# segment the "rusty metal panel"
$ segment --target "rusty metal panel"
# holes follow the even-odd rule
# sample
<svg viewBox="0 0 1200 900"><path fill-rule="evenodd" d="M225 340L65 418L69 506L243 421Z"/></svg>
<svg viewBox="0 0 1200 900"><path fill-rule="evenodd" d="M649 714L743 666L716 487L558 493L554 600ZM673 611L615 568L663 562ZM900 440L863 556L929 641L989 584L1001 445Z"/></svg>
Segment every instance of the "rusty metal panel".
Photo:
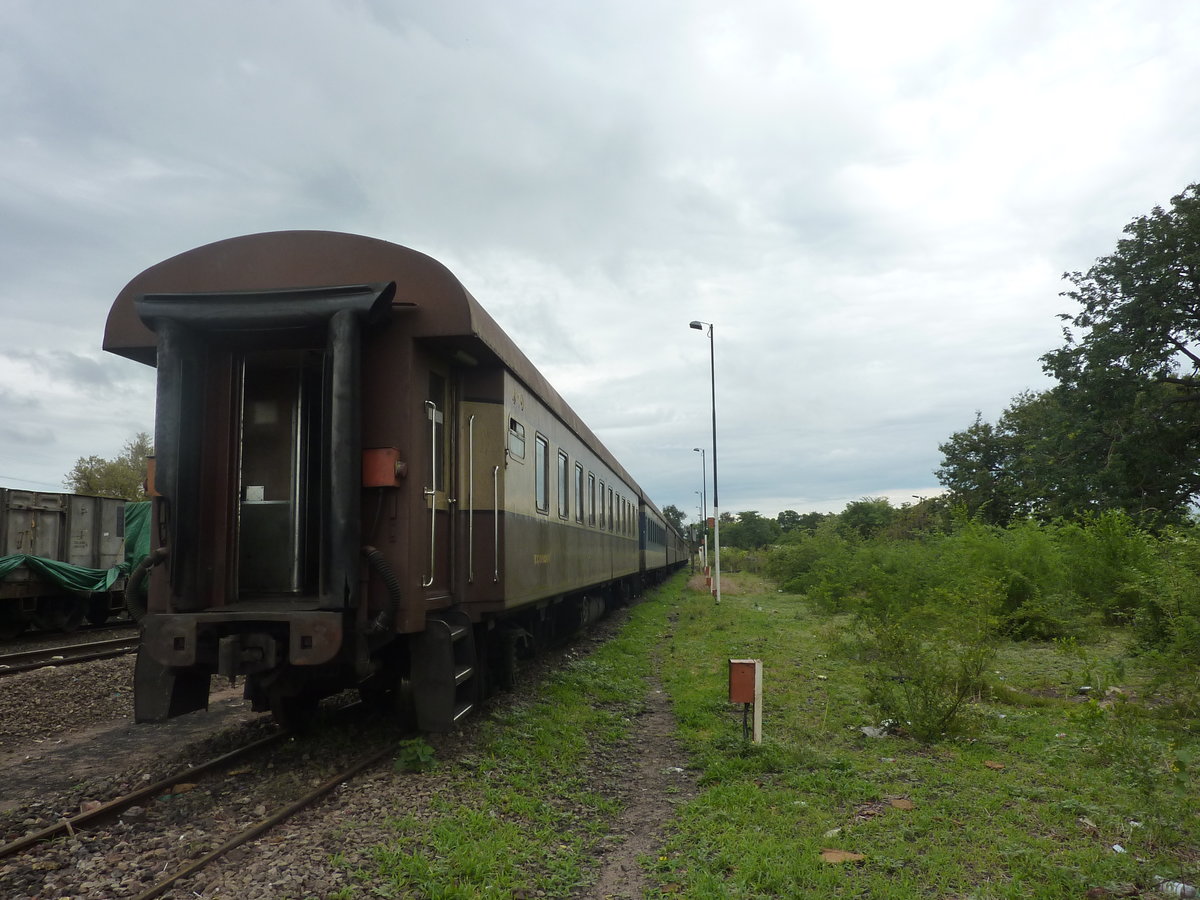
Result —
<svg viewBox="0 0 1200 900"><path fill-rule="evenodd" d="M761 689L761 662L753 659L729 659L729 701L736 703L756 703Z"/></svg>
<svg viewBox="0 0 1200 900"><path fill-rule="evenodd" d="M401 462L399 449L394 447L364 449L362 463L362 481L363 487L400 487Z"/></svg>
<svg viewBox="0 0 1200 900"><path fill-rule="evenodd" d="M217 659L201 658L199 637L203 635L210 650L217 646L217 639L232 634L249 634L255 631L275 628L281 637L286 634L288 662L299 666L313 666L327 663L337 655L343 641L343 622L341 613L325 611L270 611L257 610L241 612L158 614L148 615L142 622L143 632L142 645L158 663L171 667L187 667L199 664L215 667Z"/></svg>
<svg viewBox="0 0 1200 900"><path fill-rule="evenodd" d="M58 560L63 560L63 537L68 495L63 494L12 489L5 489L0 500L3 506L0 512L3 523L3 555L26 554Z"/></svg>

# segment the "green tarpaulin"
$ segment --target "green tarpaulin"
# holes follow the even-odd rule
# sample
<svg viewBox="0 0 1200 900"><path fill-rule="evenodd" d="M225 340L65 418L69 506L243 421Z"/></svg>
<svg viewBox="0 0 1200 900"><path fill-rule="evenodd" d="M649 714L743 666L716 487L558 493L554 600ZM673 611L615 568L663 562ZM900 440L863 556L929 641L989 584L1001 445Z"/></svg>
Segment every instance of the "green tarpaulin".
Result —
<svg viewBox="0 0 1200 900"><path fill-rule="evenodd" d="M8 556L0 557L0 578L4 577L16 569L22 566L67 590L82 594L109 590L126 569L124 564L106 570L76 566L63 562L25 554L16 554Z"/></svg>
<svg viewBox="0 0 1200 900"><path fill-rule="evenodd" d="M128 572L150 553L150 521L151 501L141 501L139 502L127 502L124 507L125 529L125 557Z"/></svg>
<svg viewBox="0 0 1200 900"><path fill-rule="evenodd" d="M97 569L72 565L61 561L25 554L17 554L0 557L0 580L22 566L68 591L83 594L110 590L118 578L129 573L138 562L149 554L150 532L150 501L126 503L124 507L125 525L125 562L108 569Z"/></svg>

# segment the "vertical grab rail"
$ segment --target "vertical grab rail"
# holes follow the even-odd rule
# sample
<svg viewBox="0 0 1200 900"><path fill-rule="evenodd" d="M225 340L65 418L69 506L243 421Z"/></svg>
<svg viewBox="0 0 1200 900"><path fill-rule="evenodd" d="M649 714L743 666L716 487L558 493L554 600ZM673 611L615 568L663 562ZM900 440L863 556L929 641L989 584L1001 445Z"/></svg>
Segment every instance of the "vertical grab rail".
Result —
<svg viewBox="0 0 1200 900"><path fill-rule="evenodd" d="M421 582L423 587L431 587L435 579L436 515L437 454L436 449L437 410L436 402L425 400L425 409L430 418L431 430L431 454L430 458L432 486L424 491L425 496L429 498L430 504L430 555L429 576Z"/></svg>
<svg viewBox="0 0 1200 900"><path fill-rule="evenodd" d="M493 502L494 514L493 518L494 542L494 575L493 579L494 583L498 583L499 579L499 519L498 496L498 473L501 467L497 464L493 469L494 503Z"/></svg>
<svg viewBox="0 0 1200 900"><path fill-rule="evenodd" d="M473 455L473 430L475 415L470 415L468 422L468 561L468 583L473 583L473 533L474 519L473 494L474 478Z"/></svg>

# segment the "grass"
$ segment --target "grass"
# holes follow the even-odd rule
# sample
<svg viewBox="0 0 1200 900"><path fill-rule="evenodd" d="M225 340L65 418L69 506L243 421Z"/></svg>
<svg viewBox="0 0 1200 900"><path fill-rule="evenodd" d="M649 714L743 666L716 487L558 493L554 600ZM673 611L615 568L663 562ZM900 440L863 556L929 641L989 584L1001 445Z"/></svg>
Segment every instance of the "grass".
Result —
<svg viewBox="0 0 1200 900"><path fill-rule="evenodd" d="M806 600L745 577L727 579L721 606L677 579L637 607L619 637L571 665L524 704L489 724L475 759L433 771L450 789L424 813L393 820L394 840L374 850L375 870L360 873L363 896L454 898L568 897L588 883L595 854L620 810L603 790L604 778L619 778L621 745L644 698L655 660L701 788L664 829L663 849L645 861L654 898L1077 898L1093 887L1151 889L1158 877L1195 883L1200 874L1200 799L1191 761L1200 748L1196 722L1167 718L1140 699L1136 661L1122 658L1122 634L1106 630L1089 643L1005 645L998 650L986 690L970 704L969 730L960 738L927 745L903 736L867 737L861 729L880 717L865 701L868 665L857 655L853 620L817 612ZM740 710L726 701L729 658L762 658L764 665L764 744L744 743ZM860 854L858 861L829 863L820 854L828 848ZM1109 686L1125 689L1101 704Z"/></svg>
<svg viewBox="0 0 1200 900"><path fill-rule="evenodd" d="M1086 684L1102 697L1113 673L1126 673L1125 688L1137 683L1133 663L1119 659L1121 643L1108 631L1093 645L1006 645L996 659L993 675L1014 703L979 700L972 704L972 729L961 739L928 745L901 737L867 738L860 727L879 723L864 701L866 666L852 653L852 620L817 613L806 601L759 584L751 593L725 593L720 608L701 594L679 597L663 676L675 704L681 735L702 775L703 792L675 825L666 852L653 862L663 897L678 894L691 898L824 896L985 898L1078 897L1092 887L1151 886L1157 876L1193 880L1200 872L1200 796L1186 769L1188 756L1200 746L1194 724L1160 719L1134 701L1114 700L1110 707L1077 698L1076 688ZM723 699L727 658L749 656L764 661L764 745L740 745L740 717ZM829 847L863 855L857 863L827 864L819 853ZM1040 690L1059 701L1038 701Z"/></svg>

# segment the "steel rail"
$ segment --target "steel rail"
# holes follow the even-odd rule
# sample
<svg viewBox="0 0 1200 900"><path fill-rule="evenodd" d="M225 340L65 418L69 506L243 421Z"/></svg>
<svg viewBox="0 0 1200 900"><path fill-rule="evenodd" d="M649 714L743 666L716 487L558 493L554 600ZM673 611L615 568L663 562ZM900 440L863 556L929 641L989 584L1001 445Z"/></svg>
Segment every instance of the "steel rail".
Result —
<svg viewBox="0 0 1200 900"><path fill-rule="evenodd" d="M163 793L174 786L229 764L291 736L290 732L280 731L224 754L200 765L180 770L170 776L110 801L93 810L60 820L55 824L6 844L0 846L0 859L17 854L33 846L64 834L89 828L113 818L122 811L144 799Z"/></svg>
<svg viewBox="0 0 1200 900"><path fill-rule="evenodd" d="M89 661L121 655L136 650L139 642L138 637L127 637L100 641L24 651L0 655L0 676L9 675L53 665L63 665Z"/></svg>
<svg viewBox="0 0 1200 900"><path fill-rule="evenodd" d="M260 836L300 811L308 807L343 783L396 751L396 745L389 743L385 747L361 758L349 767L300 798L275 812L234 836L204 856L185 865L143 893L137 896L137 900L152 900L162 895L178 881L190 876L238 846Z"/></svg>

